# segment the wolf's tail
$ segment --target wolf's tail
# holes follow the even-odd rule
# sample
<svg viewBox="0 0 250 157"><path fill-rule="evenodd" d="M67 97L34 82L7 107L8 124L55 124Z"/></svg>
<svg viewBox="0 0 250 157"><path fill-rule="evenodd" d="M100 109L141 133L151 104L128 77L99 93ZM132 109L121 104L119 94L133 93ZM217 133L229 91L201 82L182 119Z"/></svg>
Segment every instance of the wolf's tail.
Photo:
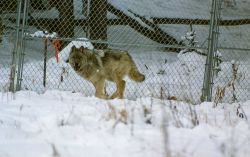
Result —
<svg viewBox="0 0 250 157"><path fill-rule="evenodd" d="M130 79L131 79L137 82L141 82L145 80L145 75L141 74L138 70L136 66L134 65L130 70L128 75Z"/></svg>

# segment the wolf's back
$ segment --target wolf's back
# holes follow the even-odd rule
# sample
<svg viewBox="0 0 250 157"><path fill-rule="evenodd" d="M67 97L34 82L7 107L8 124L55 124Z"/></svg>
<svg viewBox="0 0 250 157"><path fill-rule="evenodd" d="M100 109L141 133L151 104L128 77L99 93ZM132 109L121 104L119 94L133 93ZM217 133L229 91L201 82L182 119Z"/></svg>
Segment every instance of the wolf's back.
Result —
<svg viewBox="0 0 250 157"><path fill-rule="evenodd" d="M115 68L119 67L118 69L122 70L120 72L128 75L130 79L135 81L137 82L141 82L145 80L145 76L139 72L132 58L127 51L117 50L104 50L105 52L105 56L101 58L103 59L102 60L105 68L111 66Z"/></svg>

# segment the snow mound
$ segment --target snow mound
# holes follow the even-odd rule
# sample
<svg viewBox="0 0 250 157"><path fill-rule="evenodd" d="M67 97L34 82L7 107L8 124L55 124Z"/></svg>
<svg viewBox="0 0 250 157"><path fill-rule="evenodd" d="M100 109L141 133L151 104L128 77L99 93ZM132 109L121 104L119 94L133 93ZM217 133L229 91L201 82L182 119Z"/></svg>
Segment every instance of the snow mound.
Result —
<svg viewBox="0 0 250 157"><path fill-rule="evenodd" d="M153 156L162 157L166 156L166 150L171 156L204 157L219 157L228 156L247 157L250 152L250 131L249 122L247 118L250 117L250 102L230 104L220 104L216 107L211 103L204 103L194 106L184 102L161 100L148 97L135 100L135 101L123 99L107 100L103 100L93 97L85 97L79 93L74 93L66 91L58 91L48 90L43 94L39 94L29 91L22 91L18 92L14 95L10 93L1 93L0 106L0 156L17 157L46 157L57 156L78 157L88 153L88 157L110 156L123 157L151 157Z"/></svg>

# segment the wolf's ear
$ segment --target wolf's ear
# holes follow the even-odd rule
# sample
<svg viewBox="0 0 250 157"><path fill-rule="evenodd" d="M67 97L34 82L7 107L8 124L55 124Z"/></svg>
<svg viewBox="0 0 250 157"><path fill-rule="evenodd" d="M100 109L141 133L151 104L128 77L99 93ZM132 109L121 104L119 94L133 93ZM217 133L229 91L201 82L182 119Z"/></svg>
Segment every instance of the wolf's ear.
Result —
<svg viewBox="0 0 250 157"><path fill-rule="evenodd" d="M71 48L71 51L74 52L75 52L77 48L76 47L74 44Z"/></svg>
<svg viewBox="0 0 250 157"><path fill-rule="evenodd" d="M83 53L85 48L82 46L80 48L80 52L82 52Z"/></svg>

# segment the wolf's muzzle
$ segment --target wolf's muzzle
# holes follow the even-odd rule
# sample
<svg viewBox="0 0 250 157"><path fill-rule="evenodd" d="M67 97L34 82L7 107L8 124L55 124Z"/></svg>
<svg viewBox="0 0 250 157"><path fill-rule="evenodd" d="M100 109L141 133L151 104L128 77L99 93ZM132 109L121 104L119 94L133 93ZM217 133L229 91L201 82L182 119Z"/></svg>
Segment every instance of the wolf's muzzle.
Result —
<svg viewBox="0 0 250 157"><path fill-rule="evenodd" d="M74 70L77 71L80 69L80 64L76 63L73 65Z"/></svg>

